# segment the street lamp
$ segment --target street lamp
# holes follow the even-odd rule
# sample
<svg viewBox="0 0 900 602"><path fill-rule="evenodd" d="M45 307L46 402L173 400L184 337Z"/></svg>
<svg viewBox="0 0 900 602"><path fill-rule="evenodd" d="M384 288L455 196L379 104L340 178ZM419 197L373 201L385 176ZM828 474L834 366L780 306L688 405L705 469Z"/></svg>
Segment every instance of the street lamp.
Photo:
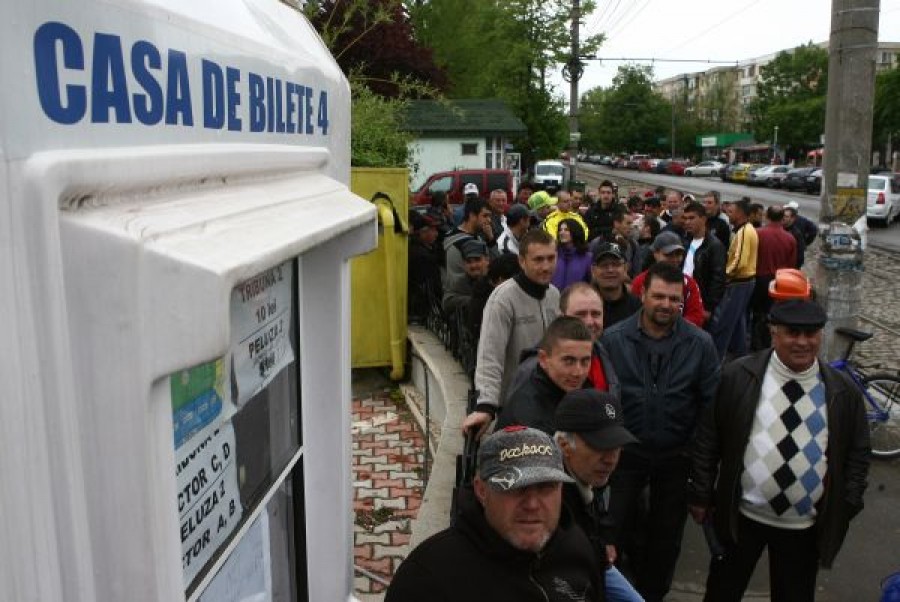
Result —
<svg viewBox="0 0 900 602"><path fill-rule="evenodd" d="M774 128L773 143L773 160L777 160L778 155L777 154L777 143L779 126L775 124Z"/></svg>

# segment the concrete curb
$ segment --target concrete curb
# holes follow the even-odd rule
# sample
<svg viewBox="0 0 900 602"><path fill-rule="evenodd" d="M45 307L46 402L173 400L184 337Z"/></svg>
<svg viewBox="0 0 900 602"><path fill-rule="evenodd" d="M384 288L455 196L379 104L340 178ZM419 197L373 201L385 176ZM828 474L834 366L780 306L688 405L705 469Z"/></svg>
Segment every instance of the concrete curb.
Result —
<svg viewBox="0 0 900 602"><path fill-rule="evenodd" d="M449 526L449 513L456 472L456 456L462 452L463 442L461 427L465 414L470 383L458 363L444 347L443 343L422 326L409 325L408 337L414 354L420 357L424 363L431 393L432 415L443 416L440 438L433 459L428 482L420 508L411 528L410 550L414 548L425 539ZM424 391L424 385L415 381L417 376L423 376L422 371L416 371L414 365L413 380L419 392ZM416 412L417 420L423 421L423 417ZM425 425L420 422L421 432L425 432Z"/></svg>

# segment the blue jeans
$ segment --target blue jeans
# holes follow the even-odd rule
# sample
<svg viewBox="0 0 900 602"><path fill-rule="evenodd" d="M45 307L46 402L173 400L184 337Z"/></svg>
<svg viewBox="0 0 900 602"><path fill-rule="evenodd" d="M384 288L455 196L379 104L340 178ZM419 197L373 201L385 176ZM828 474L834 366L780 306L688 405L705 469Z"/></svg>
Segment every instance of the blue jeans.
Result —
<svg viewBox="0 0 900 602"><path fill-rule="evenodd" d="M755 286L755 279L750 281L734 283L727 285L723 298L717 307L711 321L709 329L718 353L720 360L724 360L726 353L731 350L736 356L744 356L747 352L747 311Z"/></svg>
<svg viewBox="0 0 900 602"><path fill-rule="evenodd" d="M644 598L637 592L631 584L621 573L615 566L611 566L605 573L605 586L606 600L609 602L644 602Z"/></svg>

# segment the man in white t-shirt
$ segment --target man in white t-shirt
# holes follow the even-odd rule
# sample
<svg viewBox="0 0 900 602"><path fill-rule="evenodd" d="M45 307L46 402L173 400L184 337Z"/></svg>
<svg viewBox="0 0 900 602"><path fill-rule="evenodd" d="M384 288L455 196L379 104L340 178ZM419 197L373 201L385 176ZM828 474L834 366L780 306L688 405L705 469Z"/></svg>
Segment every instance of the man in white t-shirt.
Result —
<svg viewBox="0 0 900 602"><path fill-rule="evenodd" d="M725 283L725 268L727 251L717 237L708 227L708 220L707 213L703 205L697 201L687 204L683 211L684 227L690 241L687 247L683 270L685 274L694 278L700 290L706 324L708 324L711 316L724 295Z"/></svg>

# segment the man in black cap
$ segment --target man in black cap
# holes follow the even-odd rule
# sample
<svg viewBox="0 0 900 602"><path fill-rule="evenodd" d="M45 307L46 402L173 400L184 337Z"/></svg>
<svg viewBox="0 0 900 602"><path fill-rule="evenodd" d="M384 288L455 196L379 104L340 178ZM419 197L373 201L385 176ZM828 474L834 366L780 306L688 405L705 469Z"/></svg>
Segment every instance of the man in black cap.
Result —
<svg viewBox="0 0 900 602"><path fill-rule="evenodd" d="M489 266L488 251L487 247L483 241L474 238L464 242L461 246L461 254L464 262L463 267L464 273L451 279L444 292L442 303L443 310L448 316L459 309L467 306L472 297L475 283L486 275Z"/></svg>
<svg viewBox="0 0 900 602"><path fill-rule="evenodd" d="M638 441L624 426L620 403L615 395L593 389L584 389L567 393L558 406L555 414L556 430L554 436L561 449L566 471L575 481L563 485L563 502L572 514L576 522L588 535L603 570L607 600L624 601L643 600L614 565L616 558L613 521L608 512L609 491L607 484L618 463L622 447Z"/></svg>
<svg viewBox="0 0 900 602"><path fill-rule="evenodd" d="M628 279L626 262L620 246L614 243L602 243L597 245L593 257L593 263L591 269L592 283L603 299L604 313L603 325L604 329L631 316L641 308L641 300L630 293L625 283Z"/></svg>
<svg viewBox="0 0 900 602"><path fill-rule="evenodd" d="M561 486L573 480L565 473L559 448L546 433L521 426L510 426L485 438L479 450L478 473L474 480L474 496L462 496L457 524L423 541L401 564L387 591L385 602L417 602L436 600L447 602L486 600L493 602L566 602L573 600L603 601L602 576L597 570L597 561L589 541L562 506Z"/></svg>
<svg viewBox="0 0 900 602"><path fill-rule="evenodd" d="M869 433L864 404L858 389L845 376L817 358L827 317L820 305L805 299L776 302L769 315L772 347L726 365L714 402L702 416L696 435L688 497L691 514L698 523L711 521L725 551L724 558L712 561L707 581L706 601L739 602L762 551L768 548L772 601L813 602L818 567L830 568L846 534L850 521L862 508L868 473Z"/></svg>

